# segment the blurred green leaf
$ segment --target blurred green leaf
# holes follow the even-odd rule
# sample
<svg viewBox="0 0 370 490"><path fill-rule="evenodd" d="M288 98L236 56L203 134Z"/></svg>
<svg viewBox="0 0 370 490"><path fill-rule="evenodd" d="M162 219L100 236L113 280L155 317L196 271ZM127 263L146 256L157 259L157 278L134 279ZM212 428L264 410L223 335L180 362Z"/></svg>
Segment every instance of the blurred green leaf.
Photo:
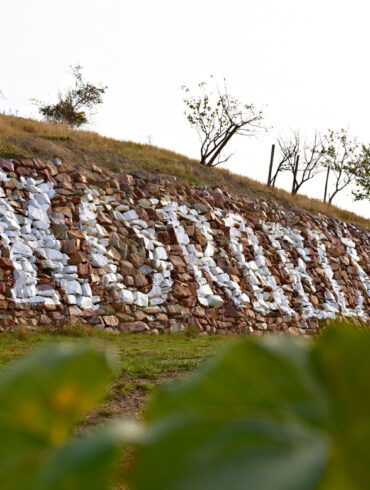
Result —
<svg viewBox="0 0 370 490"><path fill-rule="evenodd" d="M157 395L149 408L147 426L118 422L70 440L69 434L81 417L101 399L111 378L110 362L106 354L92 347L50 346L17 363L0 378L0 488L7 490L107 490L111 488L114 465L123 444L135 444L137 449L130 475L133 490L223 490L227 488L260 490L360 490L370 488L370 422L369 418L370 404L369 375L370 371L370 331L365 331L338 322L314 341L270 336L257 339L246 339L233 345L194 376L164 388Z"/></svg>
<svg viewBox="0 0 370 490"><path fill-rule="evenodd" d="M331 488L349 490L370 488L370 356L370 331L351 328L342 323L337 322L334 326L326 331L312 346L312 363L316 376L321 382L331 404L330 413L331 423L323 427L329 432L329 436L332 440L331 460L328 469L327 485L332 482Z"/></svg>
<svg viewBox="0 0 370 490"><path fill-rule="evenodd" d="M114 466L119 456L123 444L139 440L141 436L141 430L136 424L125 422L115 422L107 425L81 438L72 440L59 450L55 452L48 464L42 467L31 489L36 490L73 490L90 489L108 490L111 486L113 477L115 473Z"/></svg>
<svg viewBox="0 0 370 490"><path fill-rule="evenodd" d="M146 439L137 450L137 462L130 474L135 490L233 489L306 490L312 489L345 490L370 488L369 452L370 402L369 382L370 368L370 332L361 332L338 322L318 339L311 342L278 337L265 337L261 339L248 339L234 345L196 376L164 389L157 395L148 411L149 429Z"/></svg>
<svg viewBox="0 0 370 490"><path fill-rule="evenodd" d="M18 362L0 378L0 489L15 489L32 488L32 484L41 467L53 459L54 453L60 451L67 442L72 428L77 421L104 396L106 387L111 378L111 371L107 354L90 347L78 347L66 345L51 345Z"/></svg>

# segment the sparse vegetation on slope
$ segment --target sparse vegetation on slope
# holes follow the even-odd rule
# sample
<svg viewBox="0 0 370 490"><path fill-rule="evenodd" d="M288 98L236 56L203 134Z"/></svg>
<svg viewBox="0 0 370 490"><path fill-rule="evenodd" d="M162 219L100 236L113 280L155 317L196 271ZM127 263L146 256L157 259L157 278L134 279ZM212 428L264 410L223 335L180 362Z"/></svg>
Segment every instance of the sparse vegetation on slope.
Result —
<svg viewBox="0 0 370 490"><path fill-rule="evenodd" d="M118 140L102 136L95 132L82 130L74 130L62 124L50 124L29 119L0 114L0 157L7 158L13 158L21 156L36 157L47 159L58 157L70 164L88 169L94 164L108 169L113 172L129 172L133 170L144 170L172 175L199 185L222 186L231 192L248 194L252 198L258 197L280 201L288 208L299 207L315 213L321 213L345 221L356 222L363 226L370 227L370 220L344 209L332 205L326 204L302 194L292 195L283 189L269 188L265 184L247 177L235 174L225 169L215 168L205 168L196 161L177 153L151 145Z"/></svg>

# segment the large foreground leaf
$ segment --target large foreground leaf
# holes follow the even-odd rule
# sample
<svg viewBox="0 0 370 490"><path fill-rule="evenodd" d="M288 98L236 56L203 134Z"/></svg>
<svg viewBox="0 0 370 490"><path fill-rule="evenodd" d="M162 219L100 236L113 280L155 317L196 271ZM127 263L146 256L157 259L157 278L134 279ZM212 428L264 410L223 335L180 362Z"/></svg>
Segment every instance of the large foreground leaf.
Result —
<svg viewBox="0 0 370 490"><path fill-rule="evenodd" d="M51 464L68 440L72 427L88 409L94 406L103 396L111 375L107 354L90 347L78 347L66 345L50 345L17 363L0 378L0 489L32 489L39 472L44 467Z"/></svg>
<svg viewBox="0 0 370 490"><path fill-rule="evenodd" d="M328 490L370 489L369 427L370 407L370 333L357 331L338 323L318 340L311 342L299 342L292 339L271 337L245 340L231 347L198 375L164 389L157 395L148 411L149 434L137 451L137 462L130 477L136 490L199 490L210 489L307 490L317 488Z"/></svg>
<svg viewBox="0 0 370 490"><path fill-rule="evenodd" d="M123 445L131 442L140 440L141 432L140 427L128 422L116 422L105 425L97 430L92 432L81 438L72 440L53 454L52 458L40 470L33 484L32 490L103 490L111 488L115 474L115 466Z"/></svg>
<svg viewBox="0 0 370 490"><path fill-rule="evenodd" d="M324 489L328 488L329 481L333 483L330 488L349 490L353 488L358 489L370 489L370 331L350 328L344 324L338 323L312 344L312 364L316 378L320 380L330 402L330 422L322 427L327 430L332 441L331 461L328 467L328 474Z"/></svg>

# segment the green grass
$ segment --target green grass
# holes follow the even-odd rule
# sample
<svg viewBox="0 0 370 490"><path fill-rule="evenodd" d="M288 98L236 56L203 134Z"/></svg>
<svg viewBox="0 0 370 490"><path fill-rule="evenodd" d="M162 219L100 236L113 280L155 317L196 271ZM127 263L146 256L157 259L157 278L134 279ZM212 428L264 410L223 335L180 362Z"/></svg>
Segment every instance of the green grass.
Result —
<svg viewBox="0 0 370 490"><path fill-rule="evenodd" d="M205 337L180 334L163 335L125 334L114 335L97 329L86 328L78 324L74 326L68 326L63 333L58 330L51 332L44 331L34 332L20 330L13 333L0 334L0 373L18 359L37 348L55 342L70 342L75 343L92 342L115 353L114 379L108 390L105 399L92 411L83 418L75 429L77 433L82 433L119 416L139 419L143 417L150 398L160 385L187 375L212 356L224 345L232 341L230 337L215 336ZM124 471L127 461L123 458L118 465L115 473L112 477L113 481L112 490L128 490L125 480Z"/></svg>
<svg viewBox="0 0 370 490"><path fill-rule="evenodd" d="M17 152L16 148L5 139L1 137L0 138L0 158L4 158L6 159L13 158L16 156Z"/></svg>
<svg viewBox="0 0 370 490"><path fill-rule="evenodd" d="M57 333L38 332L29 334L24 332L0 334L0 366L5 366L11 361L23 356L31 350L50 342L72 342L76 343L88 340L99 344L118 353L119 363L119 372L125 374L131 381L140 378L157 380L162 377L180 374L193 369L205 358L209 356L220 345L226 341L224 337L190 337L180 334L164 335L158 336L139 334L122 334L116 335L98 331L96 333L88 334L78 333L74 336Z"/></svg>
<svg viewBox="0 0 370 490"><path fill-rule="evenodd" d="M0 334L0 373L17 360L33 350L53 342L70 342L74 343L93 342L99 346L114 352L116 360L114 371L114 380L104 401L92 412L86 417L82 418L76 430L78 432L88 431L95 426L117 417L141 417L148 399L159 385L188 374L213 354L231 339L219 336L204 337L198 336L187 336L183 334L160 335L130 334L123 333L117 335L95 329L87 328L80 324L74 326L68 325L63 332L59 330L33 332L26 330L19 330L12 333ZM116 475L112 476L114 482L112 490L128 490L122 469L126 463L123 458L118 467Z"/></svg>
<svg viewBox="0 0 370 490"><path fill-rule="evenodd" d="M117 385L113 391L119 391L122 396L136 389L146 393L151 391L153 383L157 384L164 380L183 375L194 369L205 359L212 355L217 349L230 340L223 337L188 337L182 334L162 335L158 336L139 334L122 334L116 335L97 330L70 327L66 332L36 332L20 331L0 335L0 369L36 348L51 342L69 342L78 343L87 341L96 343L104 348L114 351L117 360L115 376Z"/></svg>

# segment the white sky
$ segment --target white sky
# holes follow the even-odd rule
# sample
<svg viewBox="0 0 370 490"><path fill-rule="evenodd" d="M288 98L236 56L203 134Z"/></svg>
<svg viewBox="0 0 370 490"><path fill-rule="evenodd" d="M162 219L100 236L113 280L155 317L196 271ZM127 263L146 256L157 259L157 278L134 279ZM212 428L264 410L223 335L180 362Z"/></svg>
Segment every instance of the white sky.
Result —
<svg viewBox="0 0 370 490"><path fill-rule="evenodd" d="M244 102L265 107L266 124L274 128L257 139L236 138L229 150L237 152L227 165L231 170L261 180L266 181L271 144L281 131L294 128L311 135L315 130L346 127L363 142L370 143L369 50L369 3L365 0L313 0L309 1L285 0L203 0L171 1L65 0L58 2L47 0L0 0L0 88L8 99L0 103L0 108L17 110L19 115L36 117L38 111L28 102L31 97L52 101L57 89L66 88L72 82L67 72L70 64L81 63L87 80L109 86L104 103L95 119L93 129L103 134L122 139L147 143L150 134L153 144L198 158L198 138L183 116L182 84L193 86L213 74L218 80L227 77L229 92ZM336 198L336 204L370 217L370 202L355 203L343 192ZM323 197L323 180L319 177L303 187L302 191L312 196ZM290 176L280 177L279 185L290 188Z"/></svg>

